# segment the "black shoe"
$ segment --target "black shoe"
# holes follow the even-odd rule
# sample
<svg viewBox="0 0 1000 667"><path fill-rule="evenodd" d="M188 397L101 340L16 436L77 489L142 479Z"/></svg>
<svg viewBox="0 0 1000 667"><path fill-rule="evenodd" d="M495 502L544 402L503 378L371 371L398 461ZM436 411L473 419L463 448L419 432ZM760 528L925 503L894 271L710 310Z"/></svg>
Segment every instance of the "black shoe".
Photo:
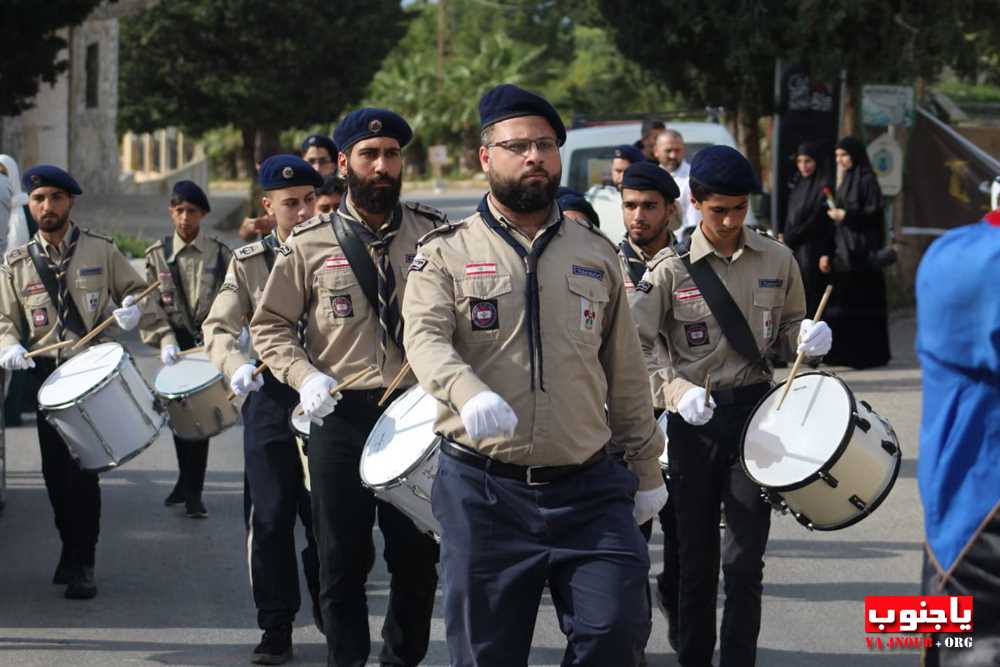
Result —
<svg viewBox="0 0 1000 667"><path fill-rule="evenodd" d="M279 630L277 631L265 631L259 644L255 648L250 661L255 664L274 665L284 664L292 658L291 630Z"/></svg>
<svg viewBox="0 0 1000 667"><path fill-rule="evenodd" d="M185 502L185 495L179 482L174 487L170 494L166 498L164 502L164 506L171 506L183 503Z"/></svg>
<svg viewBox="0 0 1000 667"><path fill-rule="evenodd" d="M190 499L186 501L186 516L189 518L199 518L197 519L207 518L208 514L207 510L200 498L195 499Z"/></svg>
<svg viewBox="0 0 1000 667"><path fill-rule="evenodd" d="M70 599L84 600L94 598L97 594L97 589L94 577L94 568L91 566L79 566L74 569L73 577L67 586L65 593L65 598Z"/></svg>
<svg viewBox="0 0 1000 667"><path fill-rule="evenodd" d="M66 553L64 548L53 576L52 585L68 585L71 581L73 577L75 568Z"/></svg>

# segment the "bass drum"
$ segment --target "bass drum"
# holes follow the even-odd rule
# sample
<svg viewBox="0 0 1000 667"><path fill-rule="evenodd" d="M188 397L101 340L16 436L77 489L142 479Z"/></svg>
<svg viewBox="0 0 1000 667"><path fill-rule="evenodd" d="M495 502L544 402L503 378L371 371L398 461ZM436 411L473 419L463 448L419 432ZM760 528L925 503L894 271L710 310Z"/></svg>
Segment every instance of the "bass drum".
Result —
<svg viewBox="0 0 1000 667"><path fill-rule="evenodd" d="M897 477L901 461L901 453L897 437L890 424L863 401L856 401L852 392L842 380L824 371L797 375L781 409L777 407L784 389L784 383L775 387L761 399L744 428L741 447L741 461L746 474L763 489L766 498L780 511L790 511L802 525L812 530L837 530L853 525L871 514L889 494Z"/></svg>
<svg viewBox="0 0 1000 667"><path fill-rule="evenodd" d="M372 490L376 497L393 505L412 520L418 529L429 534L437 540L440 535L440 527L433 515L431 505L431 492L438 465L439 448L438 437L434 432L438 402L415 384L391 403L375 424L365 444L360 464L360 474L363 484Z"/></svg>

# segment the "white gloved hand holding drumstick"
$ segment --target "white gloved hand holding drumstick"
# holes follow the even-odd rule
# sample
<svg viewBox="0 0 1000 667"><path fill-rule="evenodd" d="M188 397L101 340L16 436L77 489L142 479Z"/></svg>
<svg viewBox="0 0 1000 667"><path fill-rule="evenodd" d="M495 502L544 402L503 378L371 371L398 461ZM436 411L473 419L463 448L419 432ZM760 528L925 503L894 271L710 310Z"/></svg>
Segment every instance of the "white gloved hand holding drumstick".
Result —
<svg viewBox="0 0 1000 667"><path fill-rule="evenodd" d="M26 356L28 351L18 343L0 350L0 365L3 369L12 371L17 370L26 370L35 366L34 360Z"/></svg>

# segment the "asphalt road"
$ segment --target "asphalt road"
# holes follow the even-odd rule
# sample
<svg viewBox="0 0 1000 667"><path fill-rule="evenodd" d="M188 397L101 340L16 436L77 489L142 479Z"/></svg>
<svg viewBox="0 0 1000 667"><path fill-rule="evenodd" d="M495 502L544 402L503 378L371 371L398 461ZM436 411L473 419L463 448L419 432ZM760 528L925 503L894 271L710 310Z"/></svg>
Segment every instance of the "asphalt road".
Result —
<svg viewBox="0 0 1000 667"><path fill-rule="evenodd" d="M49 584L58 557L59 544L40 471L40 460L33 423L7 430L8 505L0 520L0 666L107 665L149 663L175 665L244 665L259 638L248 580L242 512L242 430L234 427L212 441L205 498L211 516L203 522L187 519L180 510L161 505L177 475L170 433L163 432L156 443L136 459L102 477L103 503L102 531L97 560L98 598L77 603L63 599L62 588ZM860 399L865 399L894 425L905 454L901 472L892 494L874 515L852 528L830 533L809 533L789 517L774 516L767 555L759 665L781 667L830 667L848 664L887 667L918 664L916 653L869 653L863 635L863 596L918 593L921 552L922 520L915 475L921 394L920 375L913 353L914 322L911 314L897 314L893 321L894 361L880 370L839 372ZM564 644L550 601L544 600L538 619L531 665L559 665ZM325 645L305 610L295 622L296 664L325 664ZM368 588L374 653L378 651L381 619L387 599L388 575L380 560L371 575ZM676 666L662 618L654 610L654 629L647 648L650 666ZM423 665L442 667L448 664L441 612L435 609L430 652ZM159 367L158 355L133 342L140 369L151 382ZM468 197L438 202L420 197L457 218L470 209ZM657 572L662 556L658 534L650 551Z"/></svg>

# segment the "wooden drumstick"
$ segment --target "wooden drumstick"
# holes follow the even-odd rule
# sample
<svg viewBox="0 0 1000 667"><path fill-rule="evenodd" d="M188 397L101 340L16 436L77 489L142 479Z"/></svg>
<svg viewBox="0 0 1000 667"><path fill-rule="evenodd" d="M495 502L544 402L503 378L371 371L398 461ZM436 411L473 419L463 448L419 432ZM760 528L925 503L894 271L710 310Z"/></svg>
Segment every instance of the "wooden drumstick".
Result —
<svg viewBox="0 0 1000 667"><path fill-rule="evenodd" d="M378 407L382 407L389 397L397 388L407 374L412 368L407 360L402 366L397 374L388 386L378 403Z"/></svg>
<svg viewBox="0 0 1000 667"><path fill-rule="evenodd" d="M70 350L75 350L88 343L100 334L115 322L114 316L112 315L75 343ZM134 301L137 304L161 285L160 280L157 280L136 296Z"/></svg>
<svg viewBox="0 0 1000 667"><path fill-rule="evenodd" d="M370 368L366 368L353 374L347 378L341 383L337 385L330 390L330 395L333 396L342 391L347 389L359 381L369 372Z"/></svg>
<svg viewBox="0 0 1000 667"><path fill-rule="evenodd" d="M254 370L252 374L252 379L255 379L268 368L267 363L261 362ZM237 397L235 392L232 391L228 394L227 399L229 401L233 401Z"/></svg>
<svg viewBox="0 0 1000 667"><path fill-rule="evenodd" d="M74 341L63 341L47 345L29 352L25 356L25 358L32 358L51 351L59 350L74 344Z"/></svg>
<svg viewBox="0 0 1000 667"><path fill-rule="evenodd" d="M705 393L703 409L707 409L710 398L711 388L711 372L706 373L705 386Z"/></svg>
<svg viewBox="0 0 1000 667"><path fill-rule="evenodd" d="M780 410L785 399L790 390L792 383L805 356L805 352L800 352L797 356L792 368L789 373L781 398L776 409ZM833 289L833 285L828 285L824 292L813 319L814 323L820 321Z"/></svg>

